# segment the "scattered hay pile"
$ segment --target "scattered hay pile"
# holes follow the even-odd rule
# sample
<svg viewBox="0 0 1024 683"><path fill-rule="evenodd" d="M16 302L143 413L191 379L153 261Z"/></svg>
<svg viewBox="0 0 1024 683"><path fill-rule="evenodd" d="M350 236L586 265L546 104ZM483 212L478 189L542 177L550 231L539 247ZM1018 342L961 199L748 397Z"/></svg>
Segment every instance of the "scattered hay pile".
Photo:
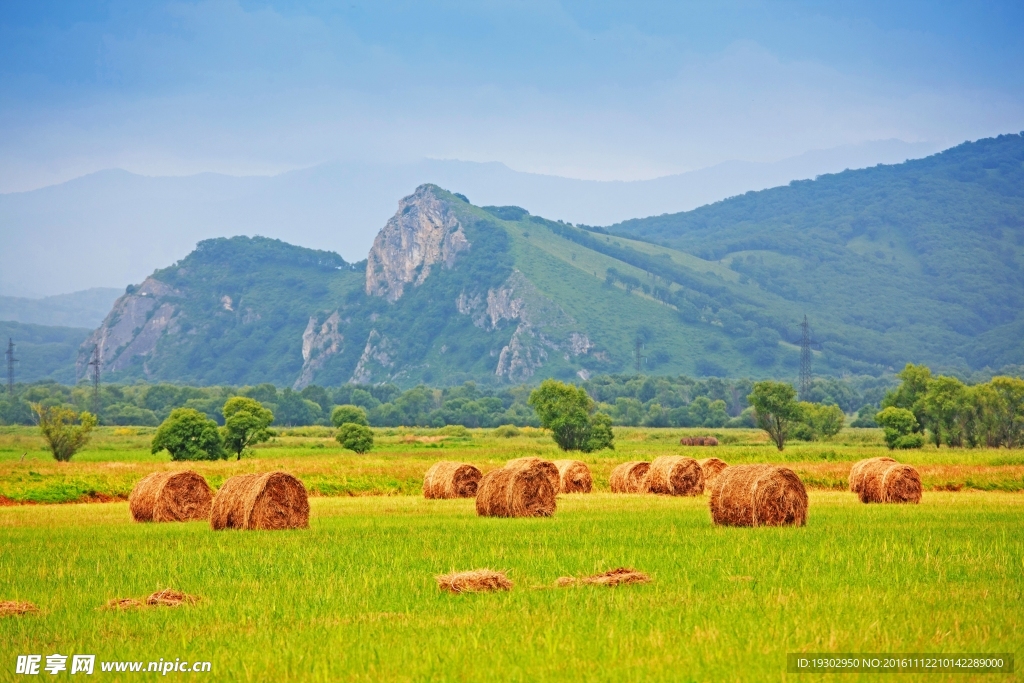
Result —
<svg viewBox="0 0 1024 683"><path fill-rule="evenodd" d="M697 461L703 471L705 482L705 491L710 491L721 472L729 466L725 462L717 458L712 457Z"/></svg>
<svg viewBox="0 0 1024 683"><path fill-rule="evenodd" d="M558 465L553 461L546 460L535 457L524 457L511 460L506 463L506 466L523 467L537 466L543 469L547 475L556 493L559 492L561 485L561 478Z"/></svg>
<svg viewBox="0 0 1024 683"><path fill-rule="evenodd" d="M152 606L179 606L182 604L195 604L200 599L196 596L187 594L171 588L167 588L156 592L147 597L146 604Z"/></svg>
<svg viewBox="0 0 1024 683"><path fill-rule="evenodd" d="M214 500L210 517L211 527L215 530L231 528L253 530L270 530L300 528L308 528L309 507L307 493L303 485L299 480L284 472L270 472L272 473L240 475L228 479L218 492Z"/></svg>
<svg viewBox="0 0 1024 683"><path fill-rule="evenodd" d="M133 598L116 598L108 601L104 606L108 609L119 610L139 608L143 607L145 603Z"/></svg>
<svg viewBox="0 0 1024 683"><path fill-rule="evenodd" d="M719 442L714 436L707 436L705 437L684 437L680 439L680 445L687 446L717 446Z"/></svg>
<svg viewBox="0 0 1024 683"><path fill-rule="evenodd" d="M650 467L650 463L642 461L632 461L620 464L612 470L609 480L611 491L615 493L638 493L642 491L643 484Z"/></svg>
<svg viewBox="0 0 1024 683"><path fill-rule="evenodd" d="M212 504L212 492L204 477L192 471L156 472L148 475L138 482L128 498L131 514L136 522L164 522L202 520L209 518Z"/></svg>
<svg viewBox="0 0 1024 683"><path fill-rule="evenodd" d="M895 459L888 457L877 457L858 461L851 468L849 478L849 491L855 493L860 493L863 486L865 468L872 464L881 462L896 463Z"/></svg>
<svg viewBox="0 0 1024 683"><path fill-rule="evenodd" d="M564 493L590 493L592 489L592 476L588 466L579 460L553 460L558 470L560 478L560 486L557 492Z"/></svg>
<svg viewBox="0 0 1024 683"><path fill-rule="evenodd" d="M432 499L472 498L476 496L479 482L482 476L481 471L473 465L449 461L442 461L436 463L429 468L424 477L423 492L425 498Z"/></svg>
<svg viewBox="0 0 1024 683"><path fill-rule="evenodd" d="M556 487L552 484L551 467L557 472L557 468L549 461L545 461L534 458L525 458L511 461L502 468L488 473L480 480L476 500L476 510L478 515L496 517L528 517L551 516L556 510Z"/></svg>
<svg viewBox="0 0 1024 683"><path fill-rule="evenodd" d="M452 573L434 577L440 590L456 594L468 592L485 592L511 589L513 585L504 572L487 569L478 569L469 571Z"/></svg>
<svg viewBox="0 0 1024 683"><path fill-rule="evenodd" d="M652 462L644 480L643 491L649 493L678 496L696 496L703 494L705 483L704 473L700 465L692 458L680 456L663 456L657 458Z"/></svg>
<svg viewBox="0 0 1024 683"><path fill-rule="evenodd" d="M38 607L32 603L19 601L0 601L0 617L9 616L18 616L30 613L38 612Z"/></svg>
<svg viewBox="0 0 1024 683"><path fill-rule="evenodd" d="M609 571L594 575L580 578L572 577L561 577L557 579L556 584L561 587L582 584L610 586L616 586L624 584L647 583L652 579L646 573L629 568L620 567Z"/></svg>
<svg viewBox="0 0 1024 683"><path fill-rule="evenodd" d="M922 493L922 486L920 476L916 469L912 466L895 462L876 461L862 467L859 497L862 503L919 503Z"/></svg>
<svg viewBox="0 0 1024 683"><path fill-rule="evenodd" d="M799 477L789 468L767 465L740 465L728 467L720 473L710 496L710 509L715 524L734 526L803 526L806 522L808 503L807 493Z"/></svg>

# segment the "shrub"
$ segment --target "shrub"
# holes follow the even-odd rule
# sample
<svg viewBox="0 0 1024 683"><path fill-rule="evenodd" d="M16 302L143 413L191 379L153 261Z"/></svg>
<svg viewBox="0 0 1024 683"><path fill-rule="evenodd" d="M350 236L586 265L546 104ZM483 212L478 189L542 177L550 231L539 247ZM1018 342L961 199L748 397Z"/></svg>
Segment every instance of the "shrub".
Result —
<svg viewBox="0 0 1024 683"><path fill-rule="evenodd" d="M890 449L899 448L920 448L924 441L919 434L913 434L919 425L913 412L907 409L889 406L876 414L875 419L877 423L883 427L886 443ZM914 435L920 443L916 446L899 446L900 441ZM904 441L909 444L912 441Z"/></svg>
<svg viewBox="0 0 1024 683"><path fill-rule="evenodd" d="M189 408L180 408L172 411L170 415L158 428L151 443L151 451L154 455L162 450L167 450L174 461L189 460L214 460L226 457L221 435L215 422L199 411Z"/></svg>
<svg viewBox="0 0 1024 683"><path fill-rule="evenodd" d="M913 449L922 448L925 440L921 434L909 434L898 438L897 438L893 446L898 449Z"/></svg>
<svg viewBox="0 0 1024 683"><path fill-rule="evenodd" d="M335 407L331 414L331 420L333 425L339 428L345 424L356 424L366 426L369 424L365 409L357 405L346 404Z"/></svg>
<svg viewBox="0 0 1024 683"><path fill-rule="evenodd" d="M595 404L584 389L550 379L543 381L539 388L531 393L528 402L536 411L542 426L552 430L554 440L562 450L581 450L587 452L603 448L613 448L613 439L610 417L602 413L591 414L595 411Z"/></svg>
<svg viewBox="0 0 1024 683"><path fill-rule="evenodd" d="M362 454L371 450L373 446L373 434L371 429L367 426L354 423L345 423L340 426L336 438L343 448Z"/></svg>
<svg viewBox="0 0 1024 683"><path fill-rule="evenodd" d="M97 422L96 417L89 412L76 413L72 410L61 406L48 407L40 404L32 404L32 409L38 417L41 432L56 460L60 462L66 462L88 442L89 434ZM77 419L78 425L74 424Z"/></svg>
<svg viewBox="0 0 1024 683"><path fill-rule="evenodd" d="M503 425L493 430L493 434L495 437L506 438L512 438L520 435L521 433L518 427L514 425L509 424L507 425Z"/></svg>

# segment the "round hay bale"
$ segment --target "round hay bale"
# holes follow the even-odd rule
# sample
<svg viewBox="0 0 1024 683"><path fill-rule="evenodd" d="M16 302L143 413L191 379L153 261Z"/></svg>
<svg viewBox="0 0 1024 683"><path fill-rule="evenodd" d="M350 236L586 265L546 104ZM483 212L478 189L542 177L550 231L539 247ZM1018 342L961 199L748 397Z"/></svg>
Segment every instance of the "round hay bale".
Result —
<svg viewBox="0 0 1024 683"><path fill-rule="evenodd" d="M717 438L712 436L704 437L704 446L718 446L719 444Z"/></svg>
<svg viewBox="0 0 1024 683"><path fill-rule="evenodd" d="M650 463L643 461L629 461L616 466L611 472L609 480L611 491L615 493L641 493L644 480L650 467Z"/></svg>
<svg viewBox="0 0 1024 683"><path fill-rule="evenodd" d="M705 481L705 491L710 492L720 473L729 466L726 462L714 457L697 460L703 472Z"/></svg>
<svg viewBox="0 0 1024 683"><path fill-rule="evenodd" d="M686 446L690 446L694 445L693 443L693 439L690 437L682 437L680 440L680 445Z"/></svg>
<svg viewBox="0 0 1024 683"><path fill-rule="evenodd" d="M552 461L558 468L560 479L559 493L590 493L592 489L592 476L588 466L582 461L566 459Z"/></svg>
<svg viewBox="0 0 1024 683"><path fill-rule="evenodd" d="M696 446L704 446L705 444L705 438L703 437L694 437L693 440L693 445Z"/></svg>
<svg viewBox="0 0 1024 683"><path fill-rule="evenodd" d="M559 492L561 485L561 479L558 466L552 461L534 457L523 457L508 461L505 467L531 467L538 466L546 472L556 493Z"/></svg>
<svg viewBox="0 0 1024 683"><path fill-rule="evenodd" d="M797 474L788 468L770 465L741 465L727 467L719 475L711 492L709 502L714 524L733 526L802 526L806 524L808 500L806 491Z"/></svg>
<svg viewBox="0 0 1024 683"><path fill-rule="evenodd" d="M862 470L862 485L858 493L862 503L919 503L922 493L922 486L920 476L916 469L909 465L892 462L880 462L868 463Z"/></svg>
<svg viewBox="0 0 1024 683"><path fill-rule="evenodd" d="M479 482L482 476L481 471L473 465L449 461L440 461L431 466L426 473L424 478L423 493L426 499L436 499L471 498L476 496Z"/></svg>
<svg viewBox="0 0 1024 683"><path fill-rule="evenodd" d="M230 528L252 530L272 530L308 527L309 507L307 493L302 483L294 477L284 472L240 475L228 479L214 497L210 518L211 527L215 530Z"/></svg>
<svg viewBox="0 0 1024 683"><path fill-rule="evenodd" d="M128 499L130 512L136 522L167 522L201 520L209 518L212 504L212 491L204 478L193 471L182 471L178 472L157 472L147 475L136 484Z"/></svg>
<svg viewBox="0 0 1024 683"><path fill-rule="evenodd" d="M556 488L552 483L549 470L542 463L552 464L548 461L539 461L535 463L516 463L488 473L480 480L476 500L477 515L495 517L532 517L551 516L556 510Z"/></svg>
<svg viewBox="0 0 1024 683"><path fill-rule="evenodd" d="M859 493L863 487L864 473L864 469L871 464L879 462L885 462L894 463L897 461L890 457L877 457L857 461L851 468L849 478L849 488L850 492Z"/></svg>
<svg viewBox="0 0 1024 683"><path fill-rule="evenodd" d="M695 459L682 456L662 456L655 459L651 464L644 481L642 492L678 496L695 496L700 495L704 492L705 480L703 470Z"/></svg>

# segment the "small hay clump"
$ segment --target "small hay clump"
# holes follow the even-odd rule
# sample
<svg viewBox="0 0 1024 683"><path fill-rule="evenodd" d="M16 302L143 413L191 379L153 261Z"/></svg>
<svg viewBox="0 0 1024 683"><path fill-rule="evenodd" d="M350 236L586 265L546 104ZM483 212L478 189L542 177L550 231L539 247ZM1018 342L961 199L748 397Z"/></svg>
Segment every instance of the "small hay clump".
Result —
<svg viewBox="0 0 1024 683"><path fill-rule="evenodd" d="M558 469L551 462L533 458L511 461L504 467L488 473L480 480L476 500L477 515L495 517L541 517L550 516L555 513L557 489L552 482L550 468Z"/></svg>
<svg viewBox="0 0 1024 683"><path fill-rule="evenodd" d="M731 526L802 526L806 524L808 501L807 493L800 479L791 469L770 465L740 465L727 467L719 475L711 492L709 502L714 524Z"/></svg>
<svg viewBox="0 0 1024 683"><path fill-rule="evenodd" d="M697 496L703 494L705 483L704 472L695 459L682 456L662 456L657 458L652 462L644 480L643 491L649 493L677 496Z"/></svg>
<svg viewBox="0 0 1024 683"><path fill-rule="evenodd" d="M9 616L20 616L26 614L38 612L38 607L31 602L17 601L0 601L0 617Z"/></svg>
<svg viewBox="0 0 1024 683"><path fill-rule="evenodd" d="M308 528L309 508L308 497L304 486L298 479L284 472L238 475L227 480L214 498L210 519L211 527L215 530L229 529L270 530Z"/></svg>
<svg viewBox="0 0 1024 683"><path fill-rule="evenodd" d="M134 598L116 598L108 601L105 605L105 609L122 610L140 608L144 606L143 602Z"/></svg>
<svg viewBox="0 0 1024 683"><path fill-rule="evenodd" d="M849 491L855 493L860 493L864 482L864 474L865 468L875 463L883 462L892 463L897 463L895 459L888 457L876 457L857 461L851 468L849 476Z"/></svg>
<svg viewBox="0 0 1024 683"><path fill-rule="evenodd" d="M704 473L705 483L705 491L710 491L721 472L728 467L727 463L717 458L712 457L698 460L698 463Z"/></svg>
<svg viewBox="0 0 1024 683"><path fill-rule="evenodd" d="M610 488L613 493L638 493L642 491L644 481L649 470L651 463L643 461L629 461L616 466L611 472L609 480Z"/></svg>
<svg viewBox="0 0 1024 683"><path fill-rule="evenodd" d="M868 463L862 470L862 483L858 492L861 503L919 503L922 493L921 477L914 467L896 462L880 462Z"/></svg>
<svg viewBox="0 0 1024 683"><path fill-rule="evenodd" d="M434 577L441 591L457 594L469 592L486 592L503 590L507 591L511 589L513 585L504 572L487 569L479 569L463 572L456 572Z"/></svg>
<svg viewBox="0 0 1024 683"><path fill-rule="evenodd" d="M200 599L196 596L184 593L171 588L166 588L153 593L147 597L146 604L152 606L168 606L172 607L179 606L183 604L195 604Z"/></svg>
<svg viewBox="0 0 1024 683"><path fill-rule="evenodd" d="M558 492L563 493L591 493L593 484L592 477L589 467L582 461L566 459L553 461L557 468L560 476L560 486Z"/></svg>
<svg viewBox="0 0 1024 683"><path fill-rule="evenodd" d="M471 498L476 497L479 482L482 477L481 471L473 465L450 461L440 461L431 466L427 471L424 477L423 492L425 499L436 499Z"/></svg>
<svg viewBox="0 0 1024 683"><path fill-rule="evenodd" d="M212 503L212 492L204 477L192 471L180 471L178 472L157 472L149 474L136 484L129 497L129 508L135 522L179 522L209 519Z"/></svg>
<svg viewBox="0 0 1024 683"><path fill-rule="evenodd" d="M649 583L651 580L649 574L630 568L621 567L598 574L585 577L561 577L557 579L556 584L561 587L576 585L580 584L591 585L616 586L626 584Z"/></svg>

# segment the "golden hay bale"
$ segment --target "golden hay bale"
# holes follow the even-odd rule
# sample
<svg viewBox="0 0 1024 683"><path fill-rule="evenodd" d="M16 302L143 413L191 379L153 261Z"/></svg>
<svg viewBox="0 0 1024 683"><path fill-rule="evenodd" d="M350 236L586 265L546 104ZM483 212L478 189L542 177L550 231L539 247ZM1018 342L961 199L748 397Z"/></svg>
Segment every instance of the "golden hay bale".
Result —
<svg viewBox="0 0 1024 683"><path fill-rule="evenodd" d="M682 456L662 456L655 459L651 464L644 481L642 492L649 493L678 496L695 496L700 495L704 492L705 480L703 470L695 459Z"/></svg>
<svg viewBox="0 0 1024 683"><path fill-rule="evenodd" d="M7 616L18 616L30 613L38 612L38 607L29 602L15 601L0 601L0 617Z"/></svg>
<svg viewBox="0 0 1024 683"><path fill-rule="evenodd" d="M476 496L479 482L482 476L481 471L473 465L449 461L440 461L431 466L424 476L423 493L425 498L432 499L472 498Z"/></svg>
<svg viewBox="0 0 1024 683"><path fill-rule="evenodd" d="M148 475L139 481L133 489L128 500L131 513L136 522L164 522L201 520L209 518L212 504L212 491L204 478L192 470L177 472L156 472Z"/></svg>
<svg viewBox="0 0 1024 683"><path fill-rule="evenodd" d="M502 590L510 590L513 585L504 572L487 569L478 569L464 572L456 572L444 575L435 576L439 589L446 592L454 593L495 591Z"/></svg>
<svg viewBox="0 0 1024 683"><path fill-rule="evenodd" d="M505 467L528 467L539 466L546 472L556 493L560 491L561 479L558 466L554 462L535 457L523 457L508 461Z"/></svg>
<svg viewBox="0 0 1024 683"><path fill-rule="evenodd" d="M643 572L629 568L621 567L591 576L577 578L573 577L561 577L556 580L556 585L563 587L580 584L615 586L624 584L647 583L651 581L650 576Z"/></svg>
<svg viewBox="0 0 1024 683"><path fill-rule="evenodd" d="M919 503L922 493L922 486L920 476L916 469L909 465L892 462L878 462L868 463L862 470L862 485L858 493L862 503Z"/></svg>
<svg viewBox="0 0 1024 683"><path fill-rule="evenodd" d="M692 440L692 445L697 446L701 446L705 445L705 438L703 437L694 437Z"/></svg>
<svg viewBox="0 0 1024 683"><path fill-rule="evenodd" d="M588 466L581 461L565 459L552 461L558 469L560 477L560 486L557 492L564 493L590 493L592 489L592 476Z"/></svg>
<svg viewBox="0 0 1024 683"><path fill-rule="evenodd" d="M728 467L726 462L714 457L697 460L703 472L705 481L705 491L710 491L721 472Z"/></svg>
<svg viewBox="0 0 1024 683"><path fill-rule="evenodd" d="M704 437L704 446L718 446L719 444L717 438L712 436Z"/></svg>
<svg viewBox="0 0 1024 683"><path fill-rule="evenodd" d="M680 445L686 446L690 446L694 445L692 437L682 437L680 440Z"/></svg>
<svg viewBox="0 0 1024 683"><path fill-rule="evenodd" d="M195 604L200 599L196 596L187 594L171 588L167 588L153 593L146 599L146 605L157 606L178 606L185 603L190 604Z"/></svg>
<svg viewBox="0 0 1024 683"><path fill-rule="evenodd" d="M500 469L488 473L480 480L476 500L476 510L478 515L496 517L528 517L551 516L556 510L556 488L552 484L549 470L545 464L554 466L548 460L535 462L513 462Z"/></svg>
<svg viewBox="0 0 1024 683"><path fill-rule="evenodd" d="M228 479L218 492L214 500L210 517L211 527L215 530L230 528L254 530L272 530L308 527L309 507L306 490L299 480L284 472L240 475Z"/></svg>
<svg viewBox="0 0 1024 683"><path fill-rule="evenodd" d="M714 524L740 526L781 526L785 525L802 526L806 523L808 500L806 491L797 474L788 468L770 465L741 465L727 467L719 475L711 492L709 502Z"/></svg>
<svg viewBox="0 0 1024 683"><path fill-rule="evenodd" d="M644 480L650 467L650 463L643 461L629 461L616 466L611 472L609 480L611 491L615 493L637 493L641 492Z"/></svg>
<svg viewBox="0 0 1024 683"><path fill-rule="evenodd" d="M877 457L857 461L851 468L849 478L849 488L850 492L859 493L863 485L864 469L873 463L882 462L894 463L898 461L890 457Z"/></svg>

